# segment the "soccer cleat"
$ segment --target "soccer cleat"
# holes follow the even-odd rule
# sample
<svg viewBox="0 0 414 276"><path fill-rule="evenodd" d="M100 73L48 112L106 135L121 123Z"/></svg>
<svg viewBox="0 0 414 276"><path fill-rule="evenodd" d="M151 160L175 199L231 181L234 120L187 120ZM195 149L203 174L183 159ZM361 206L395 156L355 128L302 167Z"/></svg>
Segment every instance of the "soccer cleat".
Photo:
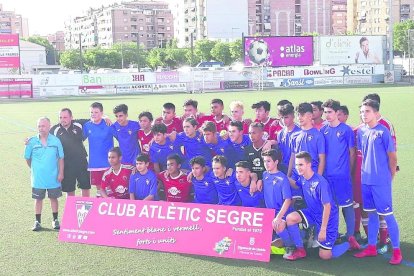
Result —
<svg viewBox="0 0 414 276"><path fill-rule="evenodd" d="M402 261L402 256L401 251L398 247L397 249L394 249L393 252L392 256L389 262L390 264L395 265L399 265Z"/></svg>
<svg viewBox="0 0 414 276"><path fill-rule="evenodd" d="M299 247L291 254L286 256L286 258L284 255L284 259L288 260L293 261L300 259L305 258L307 254L306 253L305 249L303 247Z"/></svg>
<svg viewBox="0 0 414 276"><path fill-rule="evenodd" d="M387 253L389 248L388 244L380 244L378 250L377 248L377 253L383 255Z"/></svg>
<svg viewBox="0 0 414 276"><path fill-rule="evenodd" d="M284 255L286 252L284 248L282 247L280 248L275 246L271 246L271 255Z"/></svg>
<svg viewBox="0 0 414 276"><path fill-rule="evenodd" d="M285 259L293 253L295 249L294 247L286 247L285 250L286 251L284 255L283 256L284 260Z"/></svg>
<svg viewBox="0 0 414 276"><path fill-rule="evenodd" d="M350 249L353 250L360 250L361 248L361 247L354 236L350 236L348 239L348 241L350 245Z"/></svg>
<svg viewBox="0 0 414 276"><path fill-rule="evenodd" d="M362 251L358 253L354 254L354 257L359 258L372 257L377 256L377 253L376 246L372 245L368 245L367 248Z"/></svg>
<svg viewBox="0 0 414 276"><path fill-rule="evenodd" d="M42 229L41 224L37 221L35 221L33 228L32 226L32 231L40 231Z"/></svg>
<svg viewBox="0 0 414 276"><path fill-rule="evenodd" d="M60 229L60 224L58 220L59 219L56 219L52 221L52 225L53 229L58 230Z"/></svg>

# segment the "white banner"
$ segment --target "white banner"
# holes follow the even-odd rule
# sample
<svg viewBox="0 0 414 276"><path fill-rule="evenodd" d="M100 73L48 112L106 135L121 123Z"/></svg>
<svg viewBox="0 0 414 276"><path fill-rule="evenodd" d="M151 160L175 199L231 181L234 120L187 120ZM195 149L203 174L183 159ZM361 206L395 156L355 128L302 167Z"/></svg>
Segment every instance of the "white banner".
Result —
<svg viewBox="0 0 414 276"><path fill-rule="evenodd" d="M372 84L372 77L370 76L354 76L350 77L345 77L344 80L344 84L347 85L351 85L368 84Z"/></svg>
<svg viewBox="0 0 414 276"><path fill-rule="evenodd" d="M150 93L153 91L152 86L152 84L136 84L134 85L117 85L116 88L116 93L119 94L125 94L144 93Z"/></svg>
<svg viewBox="0 0 414 276"><path fill-rule="evenodd" d="M187 92L187 87L186 83L164 83L162 84L154 84L153 87L153 91L154 93L171 92Z"/></svg>
<svg viewBox="0 0 414 276"><path fill-rule="evenodd" d="M320 36L320 64L383 64L383 52L385 40L384 36Z"/></svg>
<svg viewBox="0 0 414 276"><path fill-rule="evenodd" d="M54 96L69 96L78 95L78 91L79 87L77 86L56 86L52 87L40 87L38 88L39 92L39 96L43 97Z"/></svg>
<svg viewBox="0 0 414 276"><path fill-rule="evenodd" d="M86 86L79 86L79 91L78 89L79 95L88 95L107 94L116 94L116 86L112 85L108 85L104 86L100 85L92 85Z"/></svg>
<svg viewBox="0 0 414 276"><path fill-rule="evenodd" d="M328 77L324 78L314 78L314 85L317 86L340 85L344 84L344 78L342 77Z"/></svg>

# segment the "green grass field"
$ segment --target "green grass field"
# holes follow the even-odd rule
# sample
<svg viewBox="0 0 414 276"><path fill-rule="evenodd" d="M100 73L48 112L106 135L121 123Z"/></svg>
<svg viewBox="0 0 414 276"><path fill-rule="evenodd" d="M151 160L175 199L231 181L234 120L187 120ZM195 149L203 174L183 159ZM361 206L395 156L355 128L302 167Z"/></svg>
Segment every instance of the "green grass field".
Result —
<svg viewBox="0 0 414 276"><path fill-rule="evenodd" d="M412 199L414 195L413 185L414 128L410 116L414 100L414 87L392 86L358 88L329 88L325 89L279 90L260 92L227 92L189 95L183 94L57 98L18 101L0 100L0 156L4 162L0 170L1 191L0 196L0 252L1 260L0 275L59 275L132 275L139 274L168 275L234 275L260 275L264 274L299 275L414 275L414 221L411 216L414 205ZM48 116L56 124L59 108L68 107L72 109L76 118L88 118L88 106L95 100L103 103L106 113L113 118L112 109L116 104L124 103L129 106L131 119L136 119L140 111L149 110L156 116L160 114L162 103L170 101L176 104L179 114L184 100L190 97L199 101L199 110L208 112L210 100L217 97L222 98L227 106L233 100L242 100L246 106L247 117L252 117L253 113L249 107L254 102L261 100L269 100L274 107L278 101L286 98L296 104L303 101L320 100L331 98L339 100L350 108L351 116L349 123L355 126L358 122L358 106L363 96L373 92L379 93L382 101L381 112L394 123L397 132L398 160L401 170L395 179L393 192L395 213L400 226L402 248L406 263L397 267L389 265L387 260L381 256L364 260L356 259L349 253L339 259L325 262L318 259L316 252L310 254L307 259L295 262L289 262L282 260L281 256L273 256L269 263L263 263L187 255L75 244L67 244L59 242L55 231L43 231L35 233L30 230L34 220L33 202L31 193L29 169L26 165L23 156L24 147L23 142L25 137L35 134L36 121L39 116ZM46 200L42 220L43 226L51 229L51 212L49 204ZM64 197L60 201L60 218L63 212Z"/></svg>

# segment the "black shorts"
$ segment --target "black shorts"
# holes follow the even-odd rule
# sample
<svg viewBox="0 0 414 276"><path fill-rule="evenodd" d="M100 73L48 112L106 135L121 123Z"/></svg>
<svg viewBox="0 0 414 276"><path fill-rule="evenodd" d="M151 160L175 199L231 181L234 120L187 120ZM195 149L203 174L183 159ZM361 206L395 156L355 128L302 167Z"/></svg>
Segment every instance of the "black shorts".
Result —
<svg viewBox="0 0 414 276"><path fill-rule="evenodd" d="M86 159L84 160L76 160L78 161L65 160L64 169L64 178L62 182L62 192L74 192L76 188L76 182L79 189L91 189L89 172L87 169L88 165Z"/></svg>

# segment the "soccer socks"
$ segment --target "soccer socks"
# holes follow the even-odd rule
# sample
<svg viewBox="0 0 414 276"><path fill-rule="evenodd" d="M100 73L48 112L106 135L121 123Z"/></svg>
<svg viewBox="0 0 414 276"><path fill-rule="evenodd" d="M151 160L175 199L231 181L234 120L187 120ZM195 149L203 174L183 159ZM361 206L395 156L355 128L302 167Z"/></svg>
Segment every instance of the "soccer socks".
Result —
<svg viewBox="0 0 414 276"><path fill-rule="evenodd" d="M343 207L342 209L346 224L346 235L349 239L349 237L354 235L355 225L355 214L353 206Z"/></svg>
<svg viewBox="0 0 414 276"><path fill-rule="evenodd" d="M350 247L350 244L347 242L342 243L337 245L334 245L332 249L332 258L336 258L342 255L346 252L347 252Z"/></svg>
<svg viewBox="0 0 414 276"><path fill-rule="evenodd" d="M299 228L297 224L293 224L295 225L288 226L287 228L291 239L297 248L299 247L303 248L303 243Z"/></svg>
<svg viewBox="0 0 414 276"><path fill-rule="evenodd" d="M58 219L58 212L54 213L52 213L53 217L53 221L54 220Z"/></svg>
<svg viewBox="0 0 414 276"><path fill-rule="evenodd" d="M40 223L41 223L41 214L35 214L36 220L37 221Z"/></svg>
<svg viewBox="0 0 414 276"><path fill-rule="evenodd" d="M366 235L367 237L368 235L368 225L369 219L367 218L362 218L362 225L364 229L364 231Z"/></svg>
<svg viewBox="0 0 414 276"><path fill-rule="evenodd" d="M400 246L399 227L394 215L392 214L384 217L386 221L387 224L390 237L392 246L393 246L393 249L398 249Z"/></svg>
<svg viewBox="0 0 414 276"><path fill-rule="evenodd" d="M380 244L387 244L388 233L387 224L386 220L382 219L380 220L379 237Z"/></svg>
<svg viewBox="0 0 414 276"><path fill-rule="evenodd" d="M292 241L289 234L288 230L286 228L281 232L277 232L277 234L282 240L285 247L292 246Z"/></svg>
<svg viewBox="0 0 414 276"><path fill-rule="evenodd" d="M355 220L355 225L354 232L360 232L361 218L362 220L361 214L361 210L359 206L360 205L354 205L359 207L355 208L354 206Z"/></svg>
<svg viewBox="0 0 414 276"><path fill-rule="evenodd" d="M369 217L368 228L369 228L368 235L368 245L376 246L377 242L377 237L380 225L379 218L378 214L375 212L370 212L368 216Z"/></svg>

